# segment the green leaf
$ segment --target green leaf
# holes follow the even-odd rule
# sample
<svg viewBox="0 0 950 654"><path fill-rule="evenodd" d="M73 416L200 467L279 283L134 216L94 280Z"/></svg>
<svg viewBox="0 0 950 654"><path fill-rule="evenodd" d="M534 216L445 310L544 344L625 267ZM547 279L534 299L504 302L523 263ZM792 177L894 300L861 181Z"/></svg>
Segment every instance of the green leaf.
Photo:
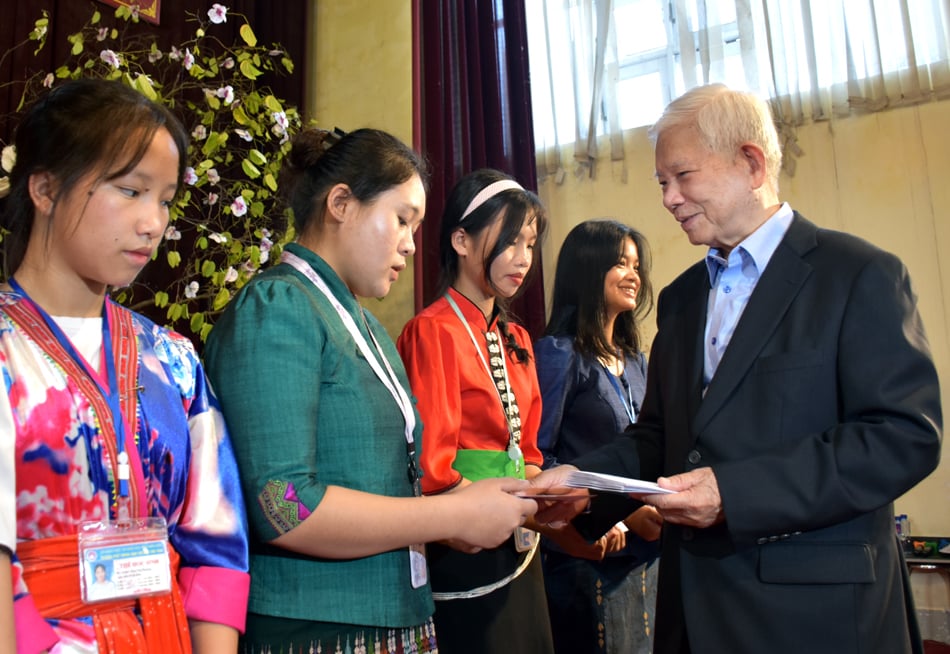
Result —
<svg viewBox="0 0 950 654"><path fill-rule="evenodd" d="M226 132L211 132L206 139L201 150L205 157L209 157L223 146L228 141L228 136Z"/></svg>
<svg viewBox="0 0 950 654"><path fill-rule="evenodd" d="M275 96L271 95L267 95L264 99L264 103L268 110L274 113L283 111L283 108L280 103Z"/></svg>
<svg viewBox="0 0 950 654"><path fill-rule="evenodd" d="M201 263L201 274L205 277L211 277L214 273L216 269L215 263L210 260L206 260Z"/></svg>
<svg viewBox="0 0 950 654"><path fill-rule="evenodd" d="M256 80L262 73L250 60L246 60L240 63L240 70L245 77L251 80Z"/></svg>
<svg viewBox="0 0 950 654"><path fill-rule="evenodd" d="M205 323L205 318L203 312L197 312L191 316L190 325L191 330L197 333Z"/></svg>
<svg viewBox="0 0 950 654"><path fill-rule="evenodd" d="M248 159L253 163L258 166L262 166L267 163L267 159L265 155L256 149L251 149L248 153Z"/></svg>
<svg viewBox="0 0 950 654"><path fill-rule="evenodd" d="M181 254L177 251L171 250L167 252L167 260L170 268L176 268L180 265L181 261Z"/></svg>
<svg viewBox="0 0 950 654"><path fill-rule="evenodd" d="M229 291L225 288L221 288L218 292L214 299L212 306L215 311L219 310L225 307L230 299L230 295Z"/></svg>
<svg viewBox="0 0 950 654"><path fill-rule="evenodd" d="M242 169L244 173L248 178L253 179L260 177L260 170L248 159L242 159Z"/></svg>
<svg viewBox="0 0 950 654"><path fill-rule="evenodd" d="M275 177L272 173L268 173L264 175L263 182L268 188L275 192L277 191L277 182Z"/></svg>
<svg viewBox="0 0 950 654"><path fill-rule="evenodd" d="M150 80L146 75L142 74L137 76L132 85L140 92L152 101L156 101L158 97Z"/></svg>
<svg viewBox="0 0 950 654"><path fill-rule="evenodd" d="M169 299L169 293L162 291L156 291L154 298L154 303L158 308L163 308L168 305Z"/></svg>
<svg viewBox="0 0 950 654"><path fill-rule="evenodd" d="M247 116L242 106L239 105L233 109L232 114L235 120L238 124L243 126L247 125L251 122Z"/></svg>
<svg viewBox="0 0 950 654"><path fill-rule="evenodd" d="M283 66L288 73L288 74L292 74L294 69L294 65L292 60L287 57L283 57L281 60Z"/></svg>
<svg viewBox="0 0 950 654"><path fill-rule="evenodd" d="M257 42L257 38L249 24L245 23L240 28L240 34L242 38L247 45L252 47L256 46Z"/></svg>

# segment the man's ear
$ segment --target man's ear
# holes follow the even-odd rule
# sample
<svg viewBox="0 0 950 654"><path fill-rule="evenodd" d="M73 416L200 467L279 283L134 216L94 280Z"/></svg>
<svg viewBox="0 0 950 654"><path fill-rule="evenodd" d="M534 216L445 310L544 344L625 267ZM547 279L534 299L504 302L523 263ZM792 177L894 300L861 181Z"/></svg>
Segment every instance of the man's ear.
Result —
<svg viewBox="0 0 950 654"><path fill-rule="evenodd" d="M348 205L353 206L356 201L348 185L342 183L338 183L331 188L327 195L326 202L326 212L327 218L336 222L343 222L346 218Z"/></svg>
<svg viewBox="0 0 950 654"><path fill-rule="evenodd" d="M767 175L766 158L764 152L761 147L753 143L745 143L740 148L740 152L742 159L748 167L753 180L753 188L758 189L766 182Z"/></svg>
<svg viewBox="0 0 950 654"><path fill-rule="evenodd" d="M37 213L44 215L50 215L56 203L56 198L58 191L58 187L52 174L48 172L40 172L29 175L28 184L28 190Z"/></svg>

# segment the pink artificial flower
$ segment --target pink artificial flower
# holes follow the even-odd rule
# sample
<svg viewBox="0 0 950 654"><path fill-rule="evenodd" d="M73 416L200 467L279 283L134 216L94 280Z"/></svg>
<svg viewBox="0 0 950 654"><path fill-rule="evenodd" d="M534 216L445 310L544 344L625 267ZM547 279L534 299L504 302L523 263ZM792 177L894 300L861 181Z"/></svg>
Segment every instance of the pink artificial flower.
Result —
<svg viewBox="0 0 950 654"><path fill-rule="evenodd" d="M235 217L239 217L243 216L247 213L248 207L245 200L242 196L237 196L231 204L231 209L232 213Z"/></svg>
<svg viewBox="0 0 950 654"><path fill-rule="evenodd" d="M100 59L104 62L117 69L121 66L121 60L118 54L113 51L109 49L107 49L100 52Z"/></svg>
<svg viewBox="0 0 950 654"><path fill-rule="evenodd" d="M233 87L229 85L227 85L218 89L216 92L217 97L223 99L225 104L228 105L233 102L235 97Z"/></svg>
<svg viewBox="0 0 950 654"><path fill-rule="evenodd" d="M209 18L213 24L220 24L226 22L227 18L227 7L217 3L214 3L208 13Z"/></svg>

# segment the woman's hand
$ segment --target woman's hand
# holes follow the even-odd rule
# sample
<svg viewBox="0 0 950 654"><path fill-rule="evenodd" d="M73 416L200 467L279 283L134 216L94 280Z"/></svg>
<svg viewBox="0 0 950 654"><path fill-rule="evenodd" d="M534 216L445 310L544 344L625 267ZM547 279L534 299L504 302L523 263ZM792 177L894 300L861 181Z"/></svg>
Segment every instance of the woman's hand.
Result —
<svg viewBox="0 0 950 654"><path fill-rule="evenodd" d="M571 523L559 528L542 527L541 532L560 547L566 553L574 557L596 561L602 560L606 552L606 536L592 543L581 536Z"/></svg>
<svg viewBox="0 0 950 654"><path fill-rule="evenodd" d="M645 505L628 516L624 521L629 530L645 541L650 542L656 541L660 536L663 522L663 518L657 510L651 506Z"/></svg>
<svg viewBox="0 0 950 654"><path fill-rule="evenodd" d="M533 500L518 496L517 492L529 488L528 482L511 478L494 478L480 480L454 489L450 495L458 501L457 536L443 541L453 548L472 553L484 548L496 547L508 539L517 527L521 526L538 511L538 504Z"/></svg>
<svg viewBox="0 0 950 654"><path fill-rule="evenodd" d="M626 530L616 525L601 538L605 545L605 555L623 550L626 545Z"/></svg>

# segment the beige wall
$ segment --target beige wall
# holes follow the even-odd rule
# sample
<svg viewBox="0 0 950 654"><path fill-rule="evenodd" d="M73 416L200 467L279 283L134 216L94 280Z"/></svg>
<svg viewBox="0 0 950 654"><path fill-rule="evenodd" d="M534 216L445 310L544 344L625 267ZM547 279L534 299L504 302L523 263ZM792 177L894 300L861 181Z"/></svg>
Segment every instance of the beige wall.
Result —
<svg viewBox="0 0 950 654"><path fill-rule="evenodd" d="M403 0L373 0L369 2L342 2L311 0L311 31L309 60L313 62L314 78L308 88L307 115L321 127L329 129L336 127L348 131L362 127L372 127L390 132L408 144L412 144L412 67L410 3ZM402 326L413 314L412 261L384 300L365 300L364 305L382 321L393 338L397 337Z"/></svg>
<svg viewBox="0 0 950 654"><path fill-rule="evenodd" d="M800 144L804 152L794 177L782 179L782 197L819 225L851 231L897 254L907 263L919 294L921 310L941 376L944 407L950 407L950 263L950 234L950 129L950 100L801 128ZM313 61L317 61L309 114L322 126L350 129L360 126L379 126L411 143L411 4L402 0L376 0L358 3L313 1ZM547 179L539 189L554 222L544 249L549 291L558 249L567 231L577 223L592 217L613 216L639 227L650 240L654 262L654 284L658 290L704 253L691 245L662 207L654 176L652 149L643 129L630 130L625 137L627 162L600 164L593 179L570 174L560 187ZM897 511L909 514L915 534L950 535L950 455L935 473L897 502ZM411 275L407 270L386 300L367 304L395 337L413 312Z"/></svg>
<svg viewBox="0 0 950 654"><path fill-rule="evenodd" d="M944 408L950 406L950 264L950 222L947 215L950 197L950 100L805 127L799 133L803 154L793 178L782 174L782 198L819 225L852 232L900 256L909 267L919 298L919 305L941 378ZM595 179L570 175L561 186L547 179L539 190L552 217L553 229L544 249L548 294L553 280L553 267L559 245L570 228L582 220L602 216L614 216L641 229L650 241L654 264L654 286L658 291L683 269L703 256L704 249L691 246L674 220L661 206L659 188L653 176L653 153L643 128L625 134L626 164L607 163L597 168ZM913 534L950 535L950 457L945 456L938 470L897 502L897 512L909 514ZM622 183L625 165L628 183Z"/></svg>

